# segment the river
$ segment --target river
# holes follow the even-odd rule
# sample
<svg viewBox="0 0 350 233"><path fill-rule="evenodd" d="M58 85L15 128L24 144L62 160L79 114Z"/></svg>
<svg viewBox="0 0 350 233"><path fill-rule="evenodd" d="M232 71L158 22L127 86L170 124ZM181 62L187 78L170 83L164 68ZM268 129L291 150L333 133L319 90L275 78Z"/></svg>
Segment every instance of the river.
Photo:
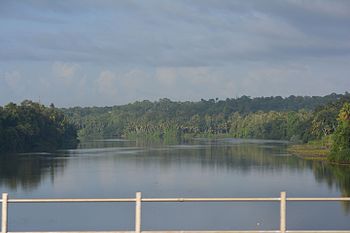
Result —
<svg viewBox="0 0 350 233"><path fill-rule="evenodd" d="M194 139L186 142L165 144L111 139L84 142L76 149L55 151L55 153L26 153L0 156L0 192L8 192L10 198L114 198L135 197L135 192L141 191L143 197L279 197L281 191L286 191L289 197L337 197L350 195L350 167L334 166L321 161L309 161L290 155L286 151L287 143L278 141L223 139L212 140L206 139ZM279 203L263 203L142 203L142 230L273 230L279 228ZM9 208L9 231L128 230L134 230L135 203L115 203L25 204L12 204ZM325 230L334 229L341 230L350 229L350 203L330 202L287 202L287 230Z"/></svg>

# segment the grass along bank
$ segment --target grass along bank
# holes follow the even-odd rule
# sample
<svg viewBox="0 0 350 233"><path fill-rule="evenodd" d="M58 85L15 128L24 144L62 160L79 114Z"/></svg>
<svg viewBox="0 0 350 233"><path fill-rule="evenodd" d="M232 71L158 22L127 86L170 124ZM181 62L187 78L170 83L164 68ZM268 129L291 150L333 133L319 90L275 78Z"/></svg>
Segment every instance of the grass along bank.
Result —
<svg viewBox="0 0 350 233"><path fill-rule="evenodd" d="M330 151L332 144L332 140L330 136L326 137L321 140L316 140L303 144L295 144L288 147L288 152L299 157L301 157L307 159L315 159L326 160L330 153Z"/></svg>

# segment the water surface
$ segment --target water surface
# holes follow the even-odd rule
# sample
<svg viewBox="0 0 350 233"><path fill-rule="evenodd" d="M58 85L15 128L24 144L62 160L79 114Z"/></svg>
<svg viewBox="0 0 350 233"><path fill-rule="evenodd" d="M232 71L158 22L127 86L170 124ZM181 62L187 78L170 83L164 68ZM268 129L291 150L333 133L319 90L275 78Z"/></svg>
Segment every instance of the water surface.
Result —
<svg viewBox="0 0 350 233"><path fill-rule="evenodd" d="M278 197L281 191L286 191L289 197L329 197L350 196L350 171L348 167L334 166L318 161L306 161L290 155L286 151L286 143L275 141L224 139L216 140L198 139L180 143L164 144L110 139L85 142L80 145L78 149L58 151L54 153L29 153L0 156L0 192L8 192L11 198L109 198L134 197L136 191L141 191L144 197ZM241 230L261 229L270 230L279 229L279 203L143 203L142 216L142 230ZM9 231L101 230L133 230L134 220L134 203L103 203L95 204L72 203L68 204L10 204L9 219ZM291 230L338 229L350 229L349 204L337 202L303 203L287 203L287 228Z"/></svg>

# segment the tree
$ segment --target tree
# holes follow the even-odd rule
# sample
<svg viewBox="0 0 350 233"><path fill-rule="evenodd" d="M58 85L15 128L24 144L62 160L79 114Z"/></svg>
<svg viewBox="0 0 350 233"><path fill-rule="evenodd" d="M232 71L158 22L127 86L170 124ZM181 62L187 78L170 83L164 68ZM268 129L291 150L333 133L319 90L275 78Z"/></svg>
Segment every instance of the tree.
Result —
<svg viewBox="0 0 350 233"><path fill-rule="evenodd" d="M68 145L74 146L77 141L77 130L75 126L69 122L62 112L52 106L48 108L43 105L27 100L18 105L11 103L0 109L0 152L7 151L20 151L43 150L52 150L56 148Z"/></svg>
<svg viewBox="0 0 350 233"><path fill-rule="evenodd" d="M330 161L340 163L350 163L350 103L345 103L339 113L338 118L338 126L334 134L333 139L334 141L332 146L330 155L329 157Z"/></svg>

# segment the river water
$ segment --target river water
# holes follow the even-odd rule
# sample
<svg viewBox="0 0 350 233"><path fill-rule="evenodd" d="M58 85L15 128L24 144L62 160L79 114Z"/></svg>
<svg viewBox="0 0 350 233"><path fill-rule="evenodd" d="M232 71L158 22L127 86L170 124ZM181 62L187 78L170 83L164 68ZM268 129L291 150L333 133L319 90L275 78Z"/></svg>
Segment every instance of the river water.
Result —
<svg viewBox="0 0 350 233"><path fill-rule="evenodd" d="M168 144L118 140L111 140L84 141L77 149L58 151L54 153L29 153L0 156L0 192L8 192L10 198L120 198L135 197L135 192L141 191L143 197L279 197L281 191L286 191L288 197L331 197L350 196L350 167L332 165L319 161L307 161L288 154L285 142L256 140L222 139L215 140L197 139L185 142ZM276 230L279 226L279 203L142 203L142 230ZM126 230L134 230L135 203L84 203L56 204L9 204L9 231ZM342 202L287 202L287 230L311 230L350 229L350 203Z"/></svg>

